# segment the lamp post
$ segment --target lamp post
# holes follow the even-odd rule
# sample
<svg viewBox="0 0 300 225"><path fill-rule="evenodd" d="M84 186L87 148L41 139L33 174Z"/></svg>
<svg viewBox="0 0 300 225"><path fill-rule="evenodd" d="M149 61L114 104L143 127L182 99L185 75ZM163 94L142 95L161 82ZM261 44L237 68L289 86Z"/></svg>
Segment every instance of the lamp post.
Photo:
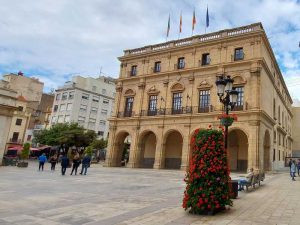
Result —
<svg viewBox="0 0 300 225"><path fill-rule="evenodd" d="M233 109L237 101L238 93L233 86L233 84L234 80L229 76L222 75L217 77L216 85L217 87L217 94L219 97L220 102L224 105L224 110L227 116L228 114L229 116L229 111ZM225 124L225 148L227 151L228 137L228 125Z"/></svg>

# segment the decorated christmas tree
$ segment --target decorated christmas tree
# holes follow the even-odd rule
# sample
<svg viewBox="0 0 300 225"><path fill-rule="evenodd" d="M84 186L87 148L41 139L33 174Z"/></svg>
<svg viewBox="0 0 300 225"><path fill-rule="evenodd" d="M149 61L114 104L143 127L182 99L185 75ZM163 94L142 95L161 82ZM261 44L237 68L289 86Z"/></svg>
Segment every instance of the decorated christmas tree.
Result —
<svg viewBox="0 0 300 225"><path fill-rule="evenodd" d="M223 131L210 128L206 130L196 130L191 140L192 154L190 161L189 170L186 175L185 181L187 185L184 193L183 206L185 210L189 209L191 213L198 214L213 214L225 208L225 206L231 206L232 202L230 198L231 194L230 187L230 181L229 170L227 162L227 155L224 146L224 138Z"/></svg>

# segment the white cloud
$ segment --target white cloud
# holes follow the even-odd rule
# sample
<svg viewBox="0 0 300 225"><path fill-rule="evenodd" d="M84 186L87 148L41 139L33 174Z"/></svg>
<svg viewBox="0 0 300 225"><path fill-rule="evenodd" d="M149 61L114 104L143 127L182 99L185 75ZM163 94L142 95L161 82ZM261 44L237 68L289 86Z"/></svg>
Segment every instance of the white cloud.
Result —
<svg viewBox="0 0 300 225"><path fill-rule="evenodd" d="M133 48L165 41L165 35L168 16L171 12L171 24L170 39L178 39L179 17L181 10L183 17L183 32L180 37L187 37L191 35L191 24L193 8L196 8L197 24L194 34L204 33L206 7L208 3L210 18L210 26L206 32L211 32L261 21L265 29L281 67L286 80L299 76L300 66L300 50L298 46L300 39L300 2L295 0L245 0L241 1L223 0L205 0L196 2L192 0L154 0L150 1L146 0L45 0L36 1L32 0L21 1L17 0L0 0L0 23L1 27L0 34L0 72L16 72L21 69L26 74L31 74L43 80L48 88L52 87L56 88L73 74L98 75L101 65L105 74L117 77L119 72L119 64L117 57L122 55L124 49ZM290 89L293 96L300 98L300 85Z"/></svg>

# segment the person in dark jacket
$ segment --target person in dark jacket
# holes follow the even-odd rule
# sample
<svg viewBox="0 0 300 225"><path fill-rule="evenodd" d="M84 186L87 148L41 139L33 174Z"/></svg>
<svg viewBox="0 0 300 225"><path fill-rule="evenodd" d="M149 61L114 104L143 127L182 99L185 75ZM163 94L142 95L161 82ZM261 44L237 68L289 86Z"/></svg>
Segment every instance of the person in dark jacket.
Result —
<svg viewBox="0 0 300 225"><path fill-rule="evenodd" d="M67 168L69 164L69 160L67 156L68 155L63 155L61 159L61 169L62 175L65 175L66 169Z"/></svg>
<svg viewBox="0 0 300 225"><path fill-rule="evenodd" d="M47 162L47 158L44 152L40 157L39 155L39 172L41 168L42 170L43 172L45 162Z"/></svg>
<svg viewBox="0 0 300 225"><path fill-rule="evenodd" d="M55 169L55 168L57 161L57 155L56 154L54 155L50 158L51 167L51 171L54 171Z"/></svg>
<svg viewBox="0 0 300 225"><path fill-rule="evenodd" d="M90 167L91 158L90 156L86 154L83 159L82 162L81 174L80 172L81 176L83 173L83 171L85 176L87 172L87 168Z"/></svg>
<svg viewBox="0 0 300 225"><path fill-rule="evenodd" d="M73 161L73 165L72 170L70 175L74 174L73 173L74 171L76 176L77 174L77 170L81 162L79 154L78 153L74 156Z"/></svg>

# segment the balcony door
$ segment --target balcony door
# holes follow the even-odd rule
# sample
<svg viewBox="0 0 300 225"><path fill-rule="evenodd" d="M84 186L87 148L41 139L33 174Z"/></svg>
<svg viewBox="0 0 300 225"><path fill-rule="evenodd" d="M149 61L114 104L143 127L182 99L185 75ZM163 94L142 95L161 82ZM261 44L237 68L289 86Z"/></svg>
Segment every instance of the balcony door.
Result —
<svg viewBox="0 0 300 225"><path fill-rule="evenodd" d="M181 114L182 112L182 94L181 92L179 93L173 93L172 111L172 114Z"/></svg>

